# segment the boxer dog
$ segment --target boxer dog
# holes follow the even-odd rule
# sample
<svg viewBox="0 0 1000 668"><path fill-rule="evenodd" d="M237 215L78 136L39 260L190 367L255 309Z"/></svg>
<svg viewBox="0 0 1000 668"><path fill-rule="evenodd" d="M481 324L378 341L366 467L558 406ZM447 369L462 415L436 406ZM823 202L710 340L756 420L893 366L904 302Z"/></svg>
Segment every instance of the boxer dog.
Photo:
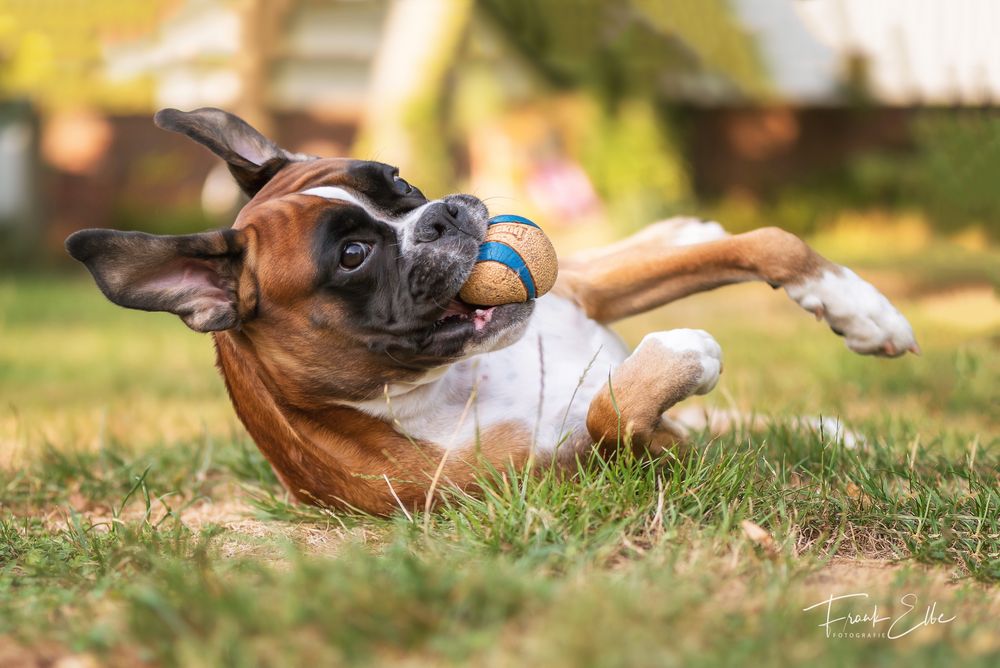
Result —
<svg viewBox="0 0 1000 668"><path fill-rule="evenodd" d="M431 202L387 164L349 159L321 159L284 151L231 113L207 108L186 113L166 108L154 117L158 127L188 135L223 159L249 200L229 229L173 237L98 229L78 231L66 240L68 252L87 266L104 295L127 308L176 313L192 330L213 333L219 367L237 414L290 493L300 501L383 514L398 508L424 507L445 484L471 490L481 467L524 467L529 460L564 465L595 446L604 454L623 444L655 452L678 443L683 434L664 412L690 395L710 392L723 369L720 347L704 330L678 329L648 334L631 354L606 325L689 295L736 282L765 281L823 320L857 353L895 357L918 348L909 324L881 293L854 273L821 257L796 236L772 227L730 237L717 225L682 219L658 223L613 246L561 261L556 288L536 301L483 308L456 298L472 269L486 229L487 207L474 196L453 194Z"/></svg>

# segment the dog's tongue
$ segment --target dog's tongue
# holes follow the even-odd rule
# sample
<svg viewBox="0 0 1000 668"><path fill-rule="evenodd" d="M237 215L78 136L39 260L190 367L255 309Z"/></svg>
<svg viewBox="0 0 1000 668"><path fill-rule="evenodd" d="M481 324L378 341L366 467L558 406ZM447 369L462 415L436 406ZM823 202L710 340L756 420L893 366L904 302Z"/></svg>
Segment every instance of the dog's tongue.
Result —
<svg viewBox="0 0 1000 668"><path fill-rule="evenodd" d="M480 331L491 321L493 312L496 307L481 308L477 308L457 299L452 299L442 316L441 321L452 316L458 316L465 319L472 319L476 331Z"/></svg>
<svg viewBox="0 0 1000 668"><path fill-rule="evenodd" d="M485 309L476 309L474 317L474 326L476 331L480 331L491 321L493 312L496 307L490 307Z"/></svg>

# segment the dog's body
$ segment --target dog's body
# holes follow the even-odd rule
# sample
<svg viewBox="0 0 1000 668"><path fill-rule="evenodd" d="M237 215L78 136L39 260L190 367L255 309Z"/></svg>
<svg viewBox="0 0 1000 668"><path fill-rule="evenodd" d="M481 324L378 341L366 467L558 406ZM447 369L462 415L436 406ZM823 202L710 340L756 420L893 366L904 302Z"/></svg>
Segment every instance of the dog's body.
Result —
<svg viewBox="0 0 1000 668"><path fill-rule="evenodd" d="M717 225L682 219L659 223L610 248L563 260L554 292L533 302L478 309L455 299L475 260L488 215L480 200L460 194L429 202L385 164L290 155L232 116L214 109L185 113L168 110L157 115L157 123L200 141L226 160L239 184L252 197L230 230L171 238L94 229L77 233L66 242L71 254L87 264L104 293L121 306L178 313L193 330L214 332L219 365L239 417L291 493L303 501L381 512L423 505L440 485L471 486L480 466L523 466L530 456L541 461L571 461L595 443L607 451L625 442L650 451L672 446L684 435L663 413L687 396L712 390L721 370L721 349L705 331L679 330L649 334L631 355L606 324L705 289L756 279L784 289L800 306L826 319L857 353L895 356L917 347L908 323L878 291L848 270L826 261L796 237L772 227L729 237Z"/></svg>

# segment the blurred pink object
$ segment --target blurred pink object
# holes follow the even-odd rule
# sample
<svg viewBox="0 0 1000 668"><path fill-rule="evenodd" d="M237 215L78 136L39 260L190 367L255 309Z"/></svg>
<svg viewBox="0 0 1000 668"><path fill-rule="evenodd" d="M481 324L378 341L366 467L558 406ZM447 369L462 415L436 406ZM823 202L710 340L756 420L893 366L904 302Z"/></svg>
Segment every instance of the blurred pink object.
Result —
<svg viewBox="0 0 1000 668"><path fill-rule="evenodd" d="M532 202L547 219L564 225L578 222L599 212L600 208L600 201L587 175L581 167L575 163L563 158L555 158L538 162L530 171L525 183L526 191Z"/></svg>

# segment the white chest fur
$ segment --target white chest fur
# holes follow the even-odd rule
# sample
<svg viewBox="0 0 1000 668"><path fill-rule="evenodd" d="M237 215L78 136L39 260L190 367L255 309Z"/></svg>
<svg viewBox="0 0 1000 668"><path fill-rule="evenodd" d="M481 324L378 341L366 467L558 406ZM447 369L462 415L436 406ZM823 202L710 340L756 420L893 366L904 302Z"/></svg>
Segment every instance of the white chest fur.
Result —
<svg viewBox="0 0 1000 668"><path fill-rule="evenodd" d="M492 426L511 421L518 422L534 435L535 447L542 451L551 451L571 437L582 433L591 400L599 388L608 381L610 371L624 360L628 352L621 340L606 327L590 319L572 302L550 294L539 299L525 334L516 343L497 351L478 355L456 363L437 373L433 381L413 387L389 387L388 398L353 404L356 408L392 423L398 431L415 439L431 441L445 448L459 447L472 441Z"/></svg>

